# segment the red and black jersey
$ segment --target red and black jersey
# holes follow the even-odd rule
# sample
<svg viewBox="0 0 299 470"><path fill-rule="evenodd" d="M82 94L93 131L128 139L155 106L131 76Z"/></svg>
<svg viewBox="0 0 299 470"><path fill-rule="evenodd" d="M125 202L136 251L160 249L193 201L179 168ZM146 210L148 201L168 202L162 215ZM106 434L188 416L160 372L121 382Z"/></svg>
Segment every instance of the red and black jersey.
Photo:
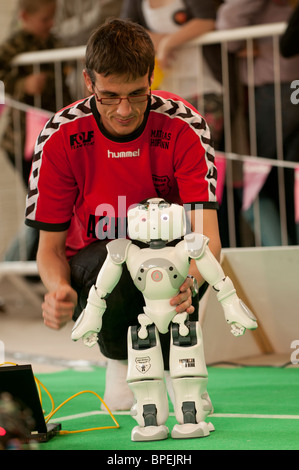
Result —
<svg viewBox="0 0 299 470"><path fill-rule="evenodd" d="M209 130L203 117L189 104L177 96L166 92L156 92L152 95L142 126L128 136L117 138L107 134L101 123L94 96L79 101L55 114L46 125L39 136L36 145L26 204L26 224L39 229L49 231L61 231L68 230L67 245L67 257L71 256L90 243L98 239L121 237L126 236L126 216L128 207L145 199L158 196L180 204L201 204L207 208L217 208L216 185L217 173L214 161L214 154Z"/></svg>

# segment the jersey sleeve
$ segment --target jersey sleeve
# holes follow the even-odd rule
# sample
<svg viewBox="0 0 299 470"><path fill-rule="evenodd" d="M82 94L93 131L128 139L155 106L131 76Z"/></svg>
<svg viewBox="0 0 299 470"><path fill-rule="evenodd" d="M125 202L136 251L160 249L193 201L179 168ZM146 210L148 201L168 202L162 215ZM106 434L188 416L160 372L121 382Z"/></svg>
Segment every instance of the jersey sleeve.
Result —
<svg viewBox="0 0 299 470"><path fill-rule="evenodd" d="M36 144L26 203L25 223L30 226L43 230L50 231L63 231L68 229L72 217L74 205L78 193L77 186L67 154L63 142L63 137L59 131L49 136L49 128L51 128L51 120L41 133Z"/></svg>
<svg viewBox="0 0 299 470"><path fill-rule="evenodd" d="M184 204L200 204L205 208L209 208L218 209L218 204L216 195L217 175L217 171L215 163L215 156L209 128L205 120L199 115L194 114L186 107L186 113L190 113L190 117L186 123L184 130L181 132L176 144L175 161L175 175L178 185L180 197Z"/></svg>

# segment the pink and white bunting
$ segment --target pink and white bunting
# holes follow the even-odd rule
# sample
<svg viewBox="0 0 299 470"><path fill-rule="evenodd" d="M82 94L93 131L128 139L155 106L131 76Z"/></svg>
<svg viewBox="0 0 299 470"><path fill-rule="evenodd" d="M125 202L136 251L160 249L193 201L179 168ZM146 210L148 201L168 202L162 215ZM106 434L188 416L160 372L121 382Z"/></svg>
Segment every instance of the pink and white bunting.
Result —
<svg viewBox="0 0 299 470"><path fill-rule="evenodd" d="M226 159L223 153L219 152L215 152L215 163L217 170L217 181L216 194L217 200L221 205L222 201L223 193L225 184L226 174Z"/></svg>
<svg viewBox="0 0 299 470"><path fill-rule="evenodd" d="M1 103L0 104L0 118L1 116L5 110L6 106L5 104Z"/></svg>
<svg viewBox="0 0 299 470"><path fill-rule="evenodd" d="M246 161L243 166L243 203L242 208L244 212L249 209L259 193L263 186L268 176L271 169L271 165L254 161L255 162Z"/></svg>
<svg viewBox="0 0 299 470"><path fill-rule="evenodd" d="M25 160L31 160L33 155L34 151L35 144L39 134L50 117L50 113L40 110L32 109L26 110L26 135L24 156Z"/></svg>

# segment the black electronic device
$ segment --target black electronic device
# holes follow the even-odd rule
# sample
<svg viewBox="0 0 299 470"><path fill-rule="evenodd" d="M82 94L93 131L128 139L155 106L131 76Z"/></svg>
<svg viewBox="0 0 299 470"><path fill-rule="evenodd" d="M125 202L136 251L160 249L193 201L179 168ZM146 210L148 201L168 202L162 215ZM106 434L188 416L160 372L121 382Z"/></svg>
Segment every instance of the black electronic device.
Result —
<svg viewBox="0 0 299 470"><path fill-rule="evenodd" d="M6 366L0 367L0 394L4 392L9 393L14 400L30 410L32 413L32 417L35 423L35 428L28 436L28 440L36 440L40 442L46 442L58 433L61 428L60 423L46 423L45 420L36 384L31 365L17 365L13 366Z"/></svg>

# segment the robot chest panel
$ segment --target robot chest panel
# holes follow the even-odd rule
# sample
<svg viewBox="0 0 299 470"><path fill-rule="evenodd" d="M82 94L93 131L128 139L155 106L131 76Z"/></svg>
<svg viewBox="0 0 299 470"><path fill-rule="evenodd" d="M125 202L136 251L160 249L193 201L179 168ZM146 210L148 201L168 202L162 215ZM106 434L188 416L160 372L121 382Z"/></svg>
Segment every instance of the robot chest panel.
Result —
<svg viewBox="0 0 299 470"><path fill-rule="evenodd" d="M170 260L163 258L152 258L142 262L137 271L134 281L135 284L139 290L145 293L147 291L164 292L167 297L167 293L172 294L172 291L176 292L183 283L187 274L184 269L180 269Z"/></svg>

